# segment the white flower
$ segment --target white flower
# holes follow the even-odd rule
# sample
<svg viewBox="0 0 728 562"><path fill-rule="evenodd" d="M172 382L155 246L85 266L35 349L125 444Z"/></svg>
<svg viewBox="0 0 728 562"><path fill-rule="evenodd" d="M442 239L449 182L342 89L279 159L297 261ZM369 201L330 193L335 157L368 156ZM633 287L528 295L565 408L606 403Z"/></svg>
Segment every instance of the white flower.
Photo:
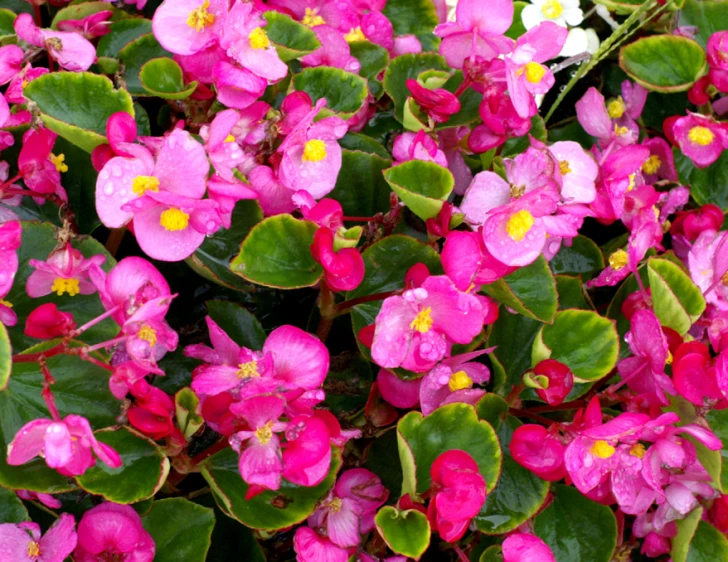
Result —
<svg viewBox="0 0 728 562"><path fill-rule="evenodd" d="M524 8L521 14L522 21L526 29L529 30L544 21L550 21L563 27L579 25L583 20L583 13L579 6L579 0L531 0L532 3Z"/></svg>

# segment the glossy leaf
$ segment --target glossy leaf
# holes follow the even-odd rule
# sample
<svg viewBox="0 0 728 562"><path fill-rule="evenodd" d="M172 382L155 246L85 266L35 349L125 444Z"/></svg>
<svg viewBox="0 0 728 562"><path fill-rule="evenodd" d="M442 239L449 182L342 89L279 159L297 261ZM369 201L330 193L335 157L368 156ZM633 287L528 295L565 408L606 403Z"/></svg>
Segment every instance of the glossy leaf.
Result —
<svg viewBox="0 0 728 562"><path fill-rule="evenodd" d="M266 336L264 331L258 319L246 309L235 303L217 300L206 302L208 314L236 344L256 350L262 349Z"/></svg>
<svg viewBox="0 0 728 562"><path fill-rule="evenodd" d="M429 70L438 70L445 71L449 70L444 58L438 55L430 53L420 53L416 54L406 54L392 59L385 73L383 84L385 90L395 103L395 117L399 122L404 123L404 106L406 99L412 95L406 86L406 79L417 79L420 73Z"/></svg>
<svg viewBox="0 0 728 562"><path fill-rule="evenodd" d="M152 59L166 57L171 58L173 54L163 49L152 33L138 37L130 42L119 51L119 59L124 68L124 79L126 83L126 90L131 94L137 96L145 96L149 94L142 85L140 78L140 73L144 64Z"/></svg>
<svg viewBox="0 0 728 562"><path fill-rule="evenodd" d="M262 14L269 24L265 28L268 38L275 46L281 60L285 62L299 58L318 49L321 45L313 31L304 25L294 20L289 16L283 13L275 11L269 11Z"/></svg>
<svg viewBox="0 0 728 562"><path fill-rule="evenodd" d="M27 509L20 498L16 495L15 491L0 487L0 524L5 523L19 523L30 520Z"/></svg>
<svg viewBox="0 0 728 562"><path fill-rule="evenodd" d="M728 538L709 523L701 520L698 524L695 534L690 544L686 560L686 562L712 562L720 560L728 560Z"/></svg>
<svg viewBox="0 0 728 562"><path fill-rule="evenodd" d="M30 82L23 90L23 95L38 106L42 119L47 127L89 153L97 146L106 142L105 135L107 119L114 113L122 111L134 115L131 97L124 89L114 89L113 83L106 77L86 72L58 72L43 75Z"/></svg>
<svg viewBox="0 0 728 562"><path fill-rule="evenodd" d="M685 0L679 16L679 26L694 26L698 29L695 38L701 46L705 47L709 38L713 33L728 29L728 5L721 1L701 0Z"/></svg>
<svg viewBox="0 0 728 562"><path fill-rule="evenodd" d="M414 509L401 511L391 506L386 506L381 508L375 517L375 523L378 532L393 552L417 560L424 554L430 544L431 532L429 523L426 515Z"/></svg>
<svg viewBox="0 0 728 562"><path fill-rule="evenodd" d="M337 114L343 119L347 119L355 114L363 105L368 94L367 83L365 79L360 76L336 68L323 66L314 68L307 68L294 75L292 82L293 89L306 92L314 103L324 97L327 102L326 109Z"/></svg>
<svg viewBox="0 0 728 562"><path fill-rule="evenodd" d="M493 369L494 391L506 396L513 386L521 383L522 376L531 366L530 351L535 338L542 326L540 322L516 313L510 312L502 305L499 311L499 317L490 329L487 346L496 348L489 356Z"/></svg>
<svg viewBox="0 0 728 562"><path fill-rule="evenodd" d="M67 20L80 20L91 15L108 10L114 12L110 19L115 20L127 17L123 11L117 10L113 6L105 2L99 2L91 1L78 4L71 4L59 10L54 16L50 27L54 30L58 30L58 23Z"/></svg>
<svg viewBox="0 0 728 562"><path fill-rule="evenodd" d="M675 163L681 183L691 186L691 196L700 206L711 203L718 205L724 212L728 211L728 152L724 151L714 163L704 168L697 168L689 158L681 153L678 149L674 149Z"/></svg>
<svg viewBox="0 0 728 562"><path fill-rule="evenodd" d="M383 159L380 155L370 153L360 150L344 150L342 152L342 166L333 192L328 196L340 202L346 216L372 216L379 212L386 212L390 205L390 187L381 173L393 164L389 157Z"/></svg>
<svg viewBox="0 0 728 562"><path fill-rule="evenodd" d="M10 10L6 9L0 9L0 38L11 36L15 34L14 26L14 22L17 17L15 13Z"/></svg>
<svg viewBox="0 0 728 562"><path fill-rule="evenodd" d="M604 257L598 246L590 239L581 235L579 235L572 239L571 247L563 244L560 250L548 263L554 274L579 275L586 281L590 280L605 267Z"/></svg>
<svg viewBox="0 0 728 562"><path fill-rule="evenodd" d="M672 540L672 548L670 554L672 558L673 562L686 562L691 543L699 525L703 512L703 508L699 506L689 513L684 519L676 521L677 529L677 534Z"/></svg>
<svg viewBox="0 0 728 562"><path fill-rule="evenodd" d="M12 350L7 330L4 325L0 329L0 391L6 389L8 385L10 376L12 369Z"/></svg>
<svg viewBox="0 0 728 562"><path fill-rule="evenodd" d="M211 543L211 537L215 521L215 517L211 508L204 507L182 498L169 498L155 501L150 512L143 517L142 522L145 529L151 535L154 540L156 548L155 562L178 562L182 559L186 562L205 562L207 553Z"/></svg>
<svg viewBox="0 0 728 562"><path fill-rule="evenodd" d="M416 34L420 34L431 33L434 28L439 22L435 8L433 3L427 0L388 0L383 10L384 15L389 19L393 26L395 35Z"/></svg>
<svg viewBox="0 0 728 562"><path fill-rule="evenodd" d="M117 59L121 50L132 41L144 35L150 34L152 31L151 20L140 18L128 18L130 19L120 20L112 23L110 27L110 33L102 37L99 41L97 48L97 57L103 57Z"/></svg>
<svg viewBox="0 0 728 562"><path fill-rule="evenodd" d="M650 258L647 267L651 292L655 313L662 325L673 329L682 335L686 333L702 314L706 305L701 291L684 271L674 263L664 259Z"/></svg>
<svg viewBox="0 0 728 562"><path fill-rule="evenodd" d="M411 160L402 164L397 165L384 171L384 177L392 189L411 211L424 220L436 217L454 187L454 178L449 170L433 162L426 162L418 160Z"/></svg>
<svg viewBox="0 0 728 562"><path fill-rule="evenodd" d="M164 99L181 100L188 98L194 91L197 86L197 82L192 82L186 85L184 82L182 68L172 59L164 57L148 60L142 67L140 71L139 77L142 87L149 93L153 95Z"/></svg>
<svg viewBox="0 0 728 562"><path fill-rule="evenodd" d="M355 57L360 63L360 68L359 75L367 79L370 92L375 99L379 99L384 92L382 84L377 78L381 72L385 69L389 61L389 54L387 50L380 46L368 41L357 41L350 44L350 48L351 56Z"/></svg>

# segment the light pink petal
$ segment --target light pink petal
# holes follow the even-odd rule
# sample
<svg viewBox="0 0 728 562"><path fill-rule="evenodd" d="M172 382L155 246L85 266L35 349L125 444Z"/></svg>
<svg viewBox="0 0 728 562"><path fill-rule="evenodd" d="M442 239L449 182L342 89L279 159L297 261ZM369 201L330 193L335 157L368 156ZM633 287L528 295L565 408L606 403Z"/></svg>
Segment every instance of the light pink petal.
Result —
<svg viewBox="0 0 728 562"><path fill-rule="evenodd" d="M606 109L605 100L601 93L594 87L590 87L582 98L575 104L578 121L587 133L600 139L609 139L613 133L613 126Z"/></svg>
<svg viewBox="0 0 728 562"><path fill-rule="evenodd" d="M41 539L39 544L43 562L63 562L72 552L75 548L77 543L77 535L75 529L75 520L72 514L62 513Z"/></svg>
<svg viewBox="0 0 728 562"><path fill-rule="evenodd" d="M491 0L485 3L480 0L460 0L457 5L456 16L457 22L465 29L471 30L476 29L481 33L489 35L502 35L510 28L513 18L514 8L512 0Z"/></svg>
<svg viewBox="0 0 728 562"><path fill-rule="evenodd" d="M414 320L417 313L401 296L393 296L385 300L376 319L376 327L371 352L373 360L382 367L393 368L400 366L407 355L411 337L410 323Z"/></svg>
<svg viewBox="0 0 728 562"><path fill-rule="evenodd" d="M383 399L398 408L407 409L415 407L419 401L420 387L422 379L408 380L400 379L397 375L386 369L380 369L377 379L378 387Z"/></svg>
<svg viewBox="0 0 728 562"><path fill-rule="evenodd" d="M483 224L489 212L501 206L510 202L510 185L498 175L489 171L485 171L477 174L465 192L460 208L470 223L477 224Z"/></svg>
<svg viewBox="0 0 728 562"><path fill-rule="evenodd" d="M46 431L44 452L46 463L52 468L57 468L62 467L69 463L73 455L73 450L71 436L69 429L65 423L57 422L49 425Z"/></svg>
<svg viewBox="0 0 728 562"><path fill-rule="evenodd" d="M56 32L48 30L41 30L49 50L57 61L59 65L65 69L72 71L85 71L96 61L96 50L93 44L80 34L70 32ZM52 39L61 42L62 47L58 49L51 47L47 40Z"/></svg>
<svg viewBox="0 0 728 562"><path fill-rule="evenodd" d="M165 139L158 156L153 175L160 180L160 189L195 199L203 198L206 188L206 181L209 171L209 165L203 144L197 141L186 131L175 129Z"/></svg>
<svg viewBox="0 0 728 562"><path fill-rule="evenodd" d="M0 524L0 559L9 561L20 562L33 562L33 560L28 554L28 546L32 538L23 528L15 524L8 523ZM342 550L345 556L341 562L346 562L347 558L344 550Z"/></svg>
<svg viewBox="0 0 728 562"><path fill-rule="evenodd" d="M53 422L48 419L38 419L30 422L23 426L18 432L13 440L8 447L8 454L7 461L9 465L19 465L24 464L39 454L43 449L45 445L45 438L47 429Z"/></svg>
<svg viewBox="0 0 728 562"><path fill-rule="evenodd" d="M522 533L515 533L507 537L502 544L504 562L556 562L555 558L549 546L540 539L534 535Z"/></svg>
<svg viewBox="0 0 728 562"><path fill-rule="evenodd" d="M166 207L162 205L156 205L150 208L135 214L134 228L138 243L143 251L152 258L164 261L180 261L190 256L202 243L206 235L189 226L183 230L171 231L164 228L160 223L161 214L166 211Z"/></svg>
<svg viewBox="0 0 728 562"><path fill-rule="evenodd" d="M264 345L263 352L273 354L276 379L285 382L288 387L312 390L319 387L325 378L329 368L329 353L325 345L316 337L296 327L287 325L278 328L271 332Z"/></svg>
<svg viewBox="0 0 728 562"><path fill-rule="evenodd" d="M237 367L232 367L225 365L218 366L212 365L206 365L195 369L191 387L195 393L206 395L216 395L234 388L240 384L240 380L237 374Z"/></svg>
<svg viewBox="0 0 728 562"><path fill-rule="evenodd" d="M96 208L99 218L106 227L117 228L123 226L131 220L134 214L121 209L123 205L138 197L132 190L132 183L136 177L152 175L152 170L142 160L119 157L115 157L108 161L98 176L96 186Z"/></svg>
<svg viewBox="0 0 728 562"><path fill-rule="evenodd" d="M277 435L273 435L267 444L262 444L254 437L250 439L248 447L242 452L239 461L239 470L244 481L249 484L256 484L271 490L277 490L280 486L283 466L280 454L280 443Z"/></svg>
<svg viewBox="0 0 728 562"><path fill-rule="evenodd" d="M321 536L311 529L307 527L299 527L294 536L294 548L297 555L297 559L301 562L347 562L349 558L348 551L335 545L327 538Z"/></svg>

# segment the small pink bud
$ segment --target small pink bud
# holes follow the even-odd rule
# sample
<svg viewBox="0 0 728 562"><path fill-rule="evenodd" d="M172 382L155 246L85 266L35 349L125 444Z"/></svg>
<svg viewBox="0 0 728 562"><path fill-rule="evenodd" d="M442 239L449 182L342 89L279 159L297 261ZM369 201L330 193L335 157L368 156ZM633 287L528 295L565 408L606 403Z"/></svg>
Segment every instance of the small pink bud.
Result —
<svg viewBox="0 0 728 562"><path fill-rule="evenodd" d="M545 378L546 384L541 384L541 388L536 388L536 392L541 399L545 401L550 405L557 405L562 403L573 387L574 381L572 373L568 367L558 361L551 359L547 359L538 363L533 370L536 380L542 382Z"/></svg>
<svg viewBox="0 0 728 562"><path fill-rule="evenodd" d="M59 311L55 303L47 303L39 306L31 312L26 321L24 332L27 336L39 339L49 339L64 336L68 334L76 328L72 313L64 312Z"/></svg>

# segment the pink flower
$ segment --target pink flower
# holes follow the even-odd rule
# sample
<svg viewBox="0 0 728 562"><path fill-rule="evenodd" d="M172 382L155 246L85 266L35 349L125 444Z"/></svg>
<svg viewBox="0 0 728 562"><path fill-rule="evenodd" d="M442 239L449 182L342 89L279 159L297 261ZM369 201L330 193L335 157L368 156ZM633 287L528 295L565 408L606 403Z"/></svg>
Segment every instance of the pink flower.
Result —
<svg viewBox="0 0 728 562"><path fill-rule="evenodd" d="M37 501L52 509L59 509L63 504L51 494L41 493L25 490L17 490L16 493L19 498L28 501Z"/></svg>
<svg viewBox="0 0 728 562"><path fill-rule="evenodd" d="M538 396L550 405L556 405L561 404L573 388L573 375L568 366L553 359L548 359L540 361L534 368L533 371L534 378L537 385L535 389Z"/></svg>
<svg viewBox="0 0 728 562"><path fill-rule="evenodd" d="M460 450L450 450L438 456L430 468L433 495L428 508L428 518L433 529L439 533L442 539L448 542L455 542L463 536L472 518L476 516L485 502L486 496L486 483L479 471L478 465L468 453Z"/></svg>
<svg viewBox="0 0 728 562"><path fill-rule="evenodd" d="M247 108L254 104L259 97L263 94L267 85L267 81L246 68L242 68L225 61L219 61L214 65L212 73L218 96L218 101L229 107L242 110Z"/></svg>
<svg viewBox="0 0 728 562"><path fill-rule="evenodd" d="M337 497L352 499L361 509L361 516L359 522L359 532L364 535L375 527L374 516L376 512L386 501L390 493L382 484L380 478L369 470L359 468L345 471L340 476L334 488L334 492Z"/></svg>
<svg viewBox="0 0 728 562"><path fill-rule="evenodd" d="M104 10L93 14L91 14L79 20L63 20L58 22L57 27L60 31L67 32L74 32L79 33L87 39L91 39L110 34L111 18L113 14L112 10Z"/></svg>
<svg viewBox="0 0 728 562"><path fill-rule="evenodd" d="M424 376L421 382L419 400L423 414L428 415L442 405L457 402L462 402L474 404L485 394L484 390L473 388L473 383L482 385L486 384L491 376L488 367L472 360L488 352L488 349L455 356L444 360Z"/></svg>
<svg viewBox="0 0 728 562"><path fill-rule="evenodd" d="M728 32L721 31L712 34L708 40L706 47L708 63L710 67L709 80L719 91L724 92L728 91Z"/></svg>
<svg viewBox="0 0 728 562"><path fill-rule="evenodd" d="M30 14L19 14L14 23L14 28L19 38L36 47L46 49L62 68L71 71L85 71L96 61L96 49L86 38L79 34L71 32L59 32L38 28Z"/></svg>
<svg viewBox="0 0 728 562"><path fill-rule="evenodd" d="M675 167L673 154L669 144L662 138L657 137L655 138L645 139L641 144L650 150L650 156L646 162L642 165L642 170L644 177L646 183L651 184L655 183L661 179L666 179L674 182L678 182L678 176Z"/></svg>
<svg viewBox="0 0 728 562"><path fill-rule="evenodd" d="M454 114L460 111L460 102L454 94L442 88L429 89L412 79L407 79L406 85L420 109L424 111L433 123L444 123Z"/></svg>
<svg viewBox="0 0 728 562"><path fill-rule="evenodd" d="M12 311L12 304L2 299L11 291L18 267L17 249L21 246L22 227L19 221L13 220L0 224L0 322L6 326L14 326L17 322L17 317L16 313Z"/></svg>
<svg viewBox="0 0 728 562"><path fill-rule="evenodd" d="M172 418L175 413L175 404L171 397L161 390L148 384L145 379L141 379L131 386L131 392L135 399L134 403L127 411L127 415L130 425L153 440L159 440L172 434L174 430L174 423Z"/></svg>
<svg viewBox="0 0 728 562"><path fill-rule="evenodd" d="M402 367L417 372L426 372L448 354L453 343L469 343L482 329L484 318L484 308L478 297L458 290L446 276L430 276L418 288L407 290L400 296L386 298L376 319L376 326L372 348L372 357L377 364L386 368Z"/></svg>
<svg viewBox="0 0 728 562"><path fill-rule="evenodd" d="M559 439L542 426L533 424L519 426L514 432L509 447L512 457L517 463L531 471L542 479L549 481L557 481L566 476L566 470L564 464L564 454L565 448Z"/></svg>
<svg viewBox="0 0 728 562"><path fill-rule="evenodd" d="M301 562L347 562L349 559L348 551L336 545L326 537L320 535L308 527L299 527L296 531L293 539L294 549L297 555L297 560Z"/></svg>
<svg viewBox="0 0 728 562"><path fill-rule="evenodd" d="M515 533L506 537L502 545L502 549L504 562L556 562L555 558L551 550L547 544L535 535L523 533Z"/></svg>
<svg viewBox="0 0 728 562"><path fill-rule="evenodd" d="M41 538L40 525L32 522L16 524L6 523L0 525L0 558L9 562L63 562L71 553L76 546L77 540L77 535L74 529L75 519L71 514L63 513Z"/></svg>
<svg viewBox="0 0 728 562"><path fill-rule="evenodd" d="M134 232L143 251L152 258L168 261L176 261L186 258L196 250L207 235L216 231L221 226L221 220L217 212L217 204L211 200L200 200L205 193L209 165L204 148L185 131L177 129L164 138L155 162L150 152L142 147L133 147L135 158L116 157L109 160L99 174L96 186L96 208L102 223L111 228L119 228L134 219Z"/></svg>
<svg viewBox="0 0 728 562"><path fill-rule="evenodd" d="M380 369L377 378L377 385L383 399L396 408L407 409L414 408L419 402L419 396L422 379L407 380L401 379L391 371L384 369Z"/></svg>
<svg viewBox="0 0 728 562"><path fill-rule="evenodd" d="M107 465L113 468L121 467L121 459L114 449L96 440L88 421L83 417L76 415L68 415L64 420L36 419L24 425L9 445L7 461L9 465L16 466L24 464L39 455L43 456L47 465L65 476L83 475L87 469L96 464L92 452Z"/></svg>
<svg viewBox="0 0 728 562"><path fill-rule="evenodd" d="M673 380L677 393L690 402L698 406L708 405L722 407L728 406L728 403L716 404L724 399L719 383L725 381L727 363L725 354L721 354L714 364L707 346L700 342L692 341L681 344L675 351L672 363Z"/></svg>
<svg viewBox="0 0 728 562"><path fill-rule="evenodd" d="M325 281L333 291L349 291L355 289L362 282L365 272L364 261L359 251L354 248L335 248L335 237L333 231L323 226L315 232L311 250L314 260L322 265L324 269Z"/></svg>
<svg viewBox="0 0 728 562"><path fill-rule="evenodd" d="M720 310L728 310L728 286L725 282L725 278L728 271L728 233L721 231L705 230L698 236L688 254L687 264L693 281L701 290L707 302Z"/></svg>
<svg viewBox="0 0 728 562"><path fill-rule="evenodd" d="M493 74L497 74L500 81L486 87L483 93L483 99L479 107L479 113L483 123L474 128L468 140L468 146L473 152L482 153L501 145L509 138L523 136L531 129L531 118L522 118L517 112L510 97L506 92L505 75L505 66L502 60L496 59L491 64L496 70Z"/></svg>
<svg viewBox="0 0 728 562"><path fill-rule="evenodd" d="M331 444L332 438L340 437L341 430L335 417L331 414L322 410L315 410L312 415L304 414L293 417L287 426L285 434L287 441L283 452L284 478L292 483L308 487L318 485L326 476L329 470L331 461Z"/></svg>
<svg viewBox="0 0 728 562"><path fill-rule="evenodd" d="M702 168L708 166L717 160L728 144L728 132L725 125L716 121L711 117L689 112L687 116L681 117L676 120L672 128L672 132L678 145L685 156L689 157L697 167Z"/></svg>
<svg viewBox="0 0 728 562"><path fill-rule="evenodd" d="M440 52L451 67L462 68L465 60L473 55L489 60L495 58L500 54L511 52L513 41L503 35L509 28L513 19L513 4L511 0L496 0L486 5L478 0L464 0L457 5L455 22L439 24L435 29L435 35L441 37Z"/></svg>
<svg viewBox="0 0 728 562"><path fill-rule="evenodd" d="M578 143L571 141L558 141L547 148L557 161L562 182L561 197L566 204L575 203L590 204L596 197L595 182L599 172L599 168L593 156L582 148Z"/></svg>
<svg viewBox="0 0 728 562"><path fill-rule="evenodd" d="M336 68L340 68L351 73L358 74L360 69L360 61L351 55L349 44L341 33L329 25L316 25L313 30L322 46L316 50L300 59L303 67L307 67L328 66Z"/></svg>
<svg viewBox="0 0 728 562"><path fill-rule="evenodd" d="M215 43L227 16L227 3L220 0L167 0L160 5L155 12L152 22L154 35L163 47L173 53L180 55L192 55Z"/></svg>
<svg viewBox="0 0 728 562"><path fill-rule="evenodd" d="M76 328L72 313L64 312L59 311L55 303L46 303L39 306L30 313L27 318L24 333L27 336L39 339L50 339L68 335Z"/></svg>
<svg viewBox="0 0 728 562"><path fill-rule="evenodd" d="M68 242L64 247L52 253L46 261L31 259L28 263L36 270L27 278L26 291L31 298L38 298L53 293L60 296L66 293L71 297L80 294L93 294L97 290L89 278L89 268L103 264L106 258L102 255L96 255L87 259Z"/></svg>
<svg viewBox="0 0 728 562"><path fill-rule="evenodd" d="M517 267L505 265L494 258L483 241L482 230L478 232L451 231L448 235L441 254L442 262L445 272L459 290L466 290L472 285L478 286L491 283L515 271Z"/></svg>
<svg viewBox="0 0 728 562"><path fill-rule="evenodd" d="M128 560L135 562L150 562L154 559L156 549L154 541L150 535L143 527L141 519L137 512L130 506L105 502L89 510L84 514L78 526L78 545L74 553L74 557L77 562L95 562L99 560L110 559Z"/></svg>
<svg viewBox="0 0 728 562"><path fill-rule="evenodd" d="M24 55L23 50L15 44L0 46L0 84L6 84L21 72Z"/></svg>
<svg viewBox="0 0 728 562"><path fill-rule="evenodd" d="M417 134L408 132L400 134L394 141L392 152L396 165L411 160L417 160L430 162L434 162L444 167L448 167L448 162L443 151L439 149L435 140L424 132L424 130L420 130Z"/></svg>
<svg viewBox="0 0 728 562"><path fill-rule="evenodd" d="M62 199L66 199L65 192L61 186L60 179L60 172L69 170L63 162L64 156L51 154L58 134L44 128L36 130L31 128L23 136L23 144L18 159L18 168L28 189L35 192L47 194L54 193L63 193Z"/></svg>

